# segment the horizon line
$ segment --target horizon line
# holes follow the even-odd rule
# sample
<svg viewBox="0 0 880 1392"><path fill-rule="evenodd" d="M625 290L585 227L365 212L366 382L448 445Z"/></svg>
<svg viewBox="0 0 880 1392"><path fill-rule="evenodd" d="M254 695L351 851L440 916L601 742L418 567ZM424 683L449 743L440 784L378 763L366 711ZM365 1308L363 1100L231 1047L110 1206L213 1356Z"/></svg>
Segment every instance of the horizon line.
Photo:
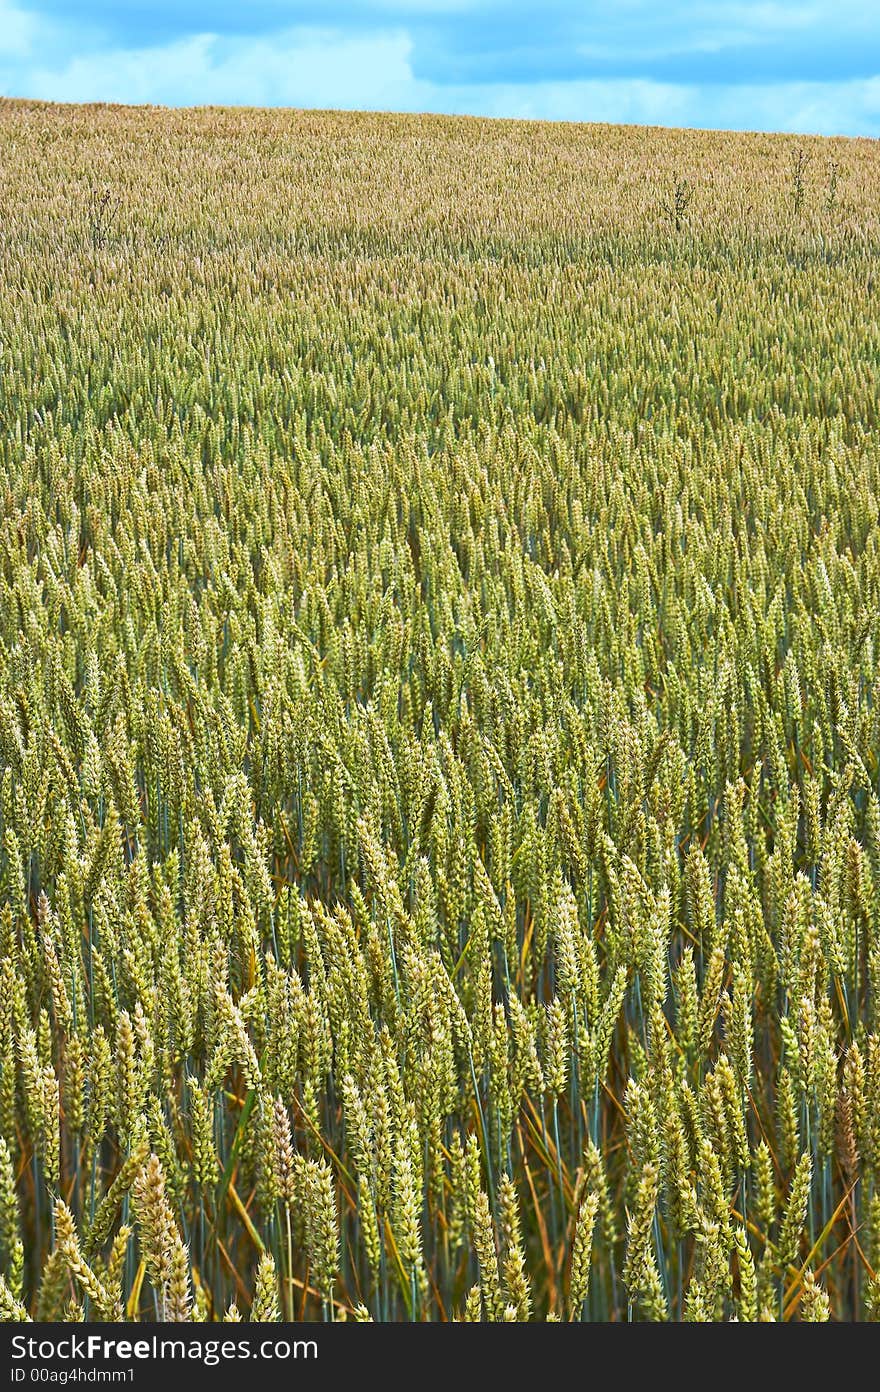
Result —
<svg viewBox="0 0 880 1392"><path fill-rule="evenodd" d="M96 110L138 112L197 113L205 112L244 113L285 113L323 116L368 116L418 120L429 119L489 124L638 130L688 134L753 136L787 140L807 139L825 142L836 141L878 143L880 137L868 134L821 133L813 131L784 131L745 127L683 126L622 120L616 121L575 120L571 118L493 115L453 112L395 110L369 107L302 107L284 104L265 105L241 103L184 103L116 102L100 100L73 102L4 94L0 94L0 105L80 111Z"/></svg>

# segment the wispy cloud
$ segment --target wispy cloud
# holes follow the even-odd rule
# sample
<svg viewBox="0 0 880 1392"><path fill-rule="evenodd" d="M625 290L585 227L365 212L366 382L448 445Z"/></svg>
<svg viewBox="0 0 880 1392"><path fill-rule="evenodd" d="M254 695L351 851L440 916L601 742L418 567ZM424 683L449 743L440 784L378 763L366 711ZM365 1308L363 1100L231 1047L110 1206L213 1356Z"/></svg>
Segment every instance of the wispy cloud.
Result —
<svg viewBox="0 0 880 1392"><path fill-rule="evenodd" d="M32 52L41 28L48 27L45 20L29 12L16 7L7 0L0 0L0 63L5 60L27 58Z"/></svg>
<svg viewBox="0 0 880 1392"><path fill-rule="evenodd" d="M533 0L307 0L252 0L246 5L220 0L82 0L73 26L68 0L0 0L0 92L52 100L277 105L383 109L880 135L880 32L861 0L814 0L814 4L750 3L746 0L670 0L662 9L647 0L618 0L612 8L592 0L545 0L537 12Z"/></svg>
<svg viewBox="0 0 880 1392"><path fill-rule="evenodd" d="M412 44L406 34L392 32L372 37L349 36L344 33L307 30L283 32L268 38L238 40L201 33L158 46L79 55L55 66L36 61L29 70L28 93L38 99L77 102L99 99L114 102L172 104L223 104L369 107L386 94L390 103L404 102L413 83L409 57Z"/></svg>

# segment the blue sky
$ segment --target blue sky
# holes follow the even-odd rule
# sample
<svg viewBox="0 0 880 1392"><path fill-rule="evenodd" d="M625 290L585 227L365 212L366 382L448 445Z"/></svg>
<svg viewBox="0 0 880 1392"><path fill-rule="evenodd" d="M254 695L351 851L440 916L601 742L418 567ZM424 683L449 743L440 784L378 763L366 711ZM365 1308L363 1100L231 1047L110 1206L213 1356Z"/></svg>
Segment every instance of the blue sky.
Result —
<svg viewBox="0 0 880 1392"><path fill-rule="evenodd" d="M521 0L234 0L0 0L0 94L66 101L151 102L178 105L209 103L417 111L880 136L880 0Z"/></svg>

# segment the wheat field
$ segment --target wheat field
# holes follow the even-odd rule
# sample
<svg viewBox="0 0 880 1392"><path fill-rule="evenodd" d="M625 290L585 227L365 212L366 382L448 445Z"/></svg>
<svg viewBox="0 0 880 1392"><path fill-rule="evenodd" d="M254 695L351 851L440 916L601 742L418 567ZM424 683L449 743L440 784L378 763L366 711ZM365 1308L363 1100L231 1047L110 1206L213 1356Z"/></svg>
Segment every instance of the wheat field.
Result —
<svg viewBox="0 0 880 1392"><path fill-rule="evenodd" d="M375 115L62 107L2 101L0 119L0 1313L5 1320L856 1320L880 1318L880 283L880 146L875 142Z"/></svg>

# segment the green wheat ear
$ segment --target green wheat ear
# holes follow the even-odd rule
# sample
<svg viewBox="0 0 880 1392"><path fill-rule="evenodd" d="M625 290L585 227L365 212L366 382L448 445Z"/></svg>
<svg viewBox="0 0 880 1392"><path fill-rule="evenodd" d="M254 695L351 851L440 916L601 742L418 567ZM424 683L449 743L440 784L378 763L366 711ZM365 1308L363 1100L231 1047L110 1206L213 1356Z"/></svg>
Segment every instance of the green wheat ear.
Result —
<svg viewBox="0 0 880 1392"><path fill-rule="evenodd" d="M571 1269L569 1280L569 1302L570 1316L572 1320L579 1318L588 1295L592 1252L593 1230L600 1204L599 1196L591 1193L582 1202L578 1212L572 1245Z"/></svg>
<svg viewBox="0 0 880 1392"><path fill-rule="evenodd" d="M278 1290L278 1280L274 1260L270 1253L265 1253L261 1259L258 1266L251 1312L251 1322L276 1322L281 1319Z"/></svg>
<svg viewBox="0 0 880 1392"><path fill-rule="evenodd" d="M15 1322L24 1322L29 1321L30 1317L24 1305L15 1297L4 1276L0 1275L0 1312L4 1321Z"/></svg>

